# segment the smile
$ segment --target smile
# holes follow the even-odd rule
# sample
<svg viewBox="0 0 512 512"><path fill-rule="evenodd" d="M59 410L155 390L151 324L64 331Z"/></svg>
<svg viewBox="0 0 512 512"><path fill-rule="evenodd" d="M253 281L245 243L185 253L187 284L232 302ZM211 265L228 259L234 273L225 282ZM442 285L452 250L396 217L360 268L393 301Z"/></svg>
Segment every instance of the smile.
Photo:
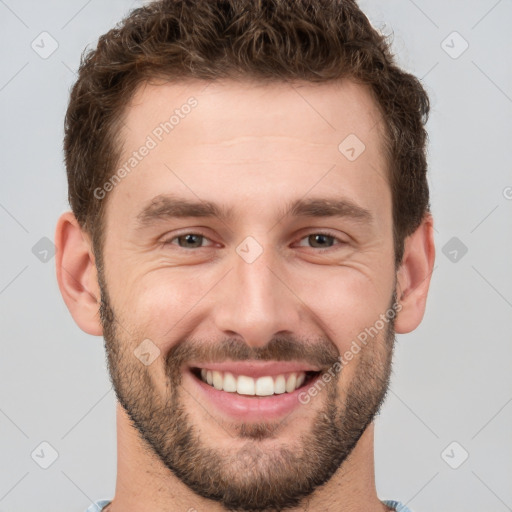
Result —
<svg viewBox="0 0 512 512"><path fill-rule="evenodd" d="M203 368L194 368L193 373L204 382L218 390L248 396L269 396L287 393L291 393L300 388L318 373L313 371L283 373L276 375L265 375L256 378L246 375Z"/></svg>
<svg viewBox="0 0 512 512"><path fill-rule="evenodd" d="M194 398L212 413L241 422L275 421L304 406L298 398L301 393L320 378L321 370L306 364L281 361L243 361L237 362L229 361L221 363L192 363L183 374L185 387Z"/></svg>

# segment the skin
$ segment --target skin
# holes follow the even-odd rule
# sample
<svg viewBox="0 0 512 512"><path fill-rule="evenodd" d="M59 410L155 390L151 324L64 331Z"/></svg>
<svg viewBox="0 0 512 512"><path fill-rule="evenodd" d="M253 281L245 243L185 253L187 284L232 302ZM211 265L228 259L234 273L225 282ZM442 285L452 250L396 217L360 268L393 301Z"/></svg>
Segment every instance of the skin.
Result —
<svg viewBox="0 0 512 512"><path fill-rule="evenodd" d="M199 104L106 196L104 271L99 277L89 235L83 231L70 211L61 216L56 229L57 277L64 300L79 327L89 334L106 337L110 371L117 389L141 414L153 407L155 424L164 417L161 407L178 388L168 372L175 352L197 340L200 350L233 338L255 353L264 352L270 340L285 333L292 339L311 341L315 355L328 348L335 354L344 354L358 334L375 323L390 306L394 293L401 307L390 330L383 329L315 399L272 427L273 436L241 437L241 424L225 417L209 403L191 395L188 380L181 381L179 400L202 444L237 462L232 467L223 458L219 468L237 482L240 453L260 453L262 464L272 466L271 454L292 446L294 454L304 451L304 437L312 430L329 402L336 404L341 422L347 411L342 407L354 383L360 384L366 366L384 380L370 383L367 396L376 397L387 389L394 333L412 332L422 320L435 256L432 218L428 213L416 231L406 239L404 258L397 273L394 267L391 196L383 147L383 128L378 108L367 89L350 81L325 84L274 84L266 86L226 81L207 84L200 82L142 86L126 109L122 164L171 113L193 96ZM222 504L196 493L169 469L141 436L124 407L117 405L118 469L115 498L107 511L141 512L172 510L224 511ZM288 510L330 511L388 510L377 497L374 475L374 424L372 420L328 481ZM235 211L228 222L217 218L164 219L143 228L137 227L137 215L154 196L170 193L191 200L214 201ZM283 215L283 204L306 197L346 197L371 212L373 223L338 217L318 218ZM146 337L159 347L160 355L150 366L144 366L131 354ZM337 147L350 134L355 134L367 147L355 161L349 161ZM248 235L256 239L264 251L253 263L247 263L235 250ZM198 232L206 237L201 248L180 248L175 237ZM335 238L323 253L307 236L325 231ZM116 318L110 325L99 317L101 298L105 302L108 288L108 303Z"/></svg>

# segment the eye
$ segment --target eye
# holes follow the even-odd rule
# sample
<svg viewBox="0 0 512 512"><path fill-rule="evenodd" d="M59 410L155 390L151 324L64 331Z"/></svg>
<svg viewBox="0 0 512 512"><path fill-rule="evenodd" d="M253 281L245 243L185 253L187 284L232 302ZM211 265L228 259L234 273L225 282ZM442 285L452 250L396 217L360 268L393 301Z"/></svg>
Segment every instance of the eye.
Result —
<svg viewBox="0 0 512 512"><path fill-rule="evenodd" d="M186 249L192 249L204 247L202 243L205 240L209 240L207 237L199 233L186 233L181 235L177 236L163 242L165 245L170 244L177 245L181 248ZM179 242L174 243L175 239Z"/></svg>
<svg viewBox="0 0 512 512"><path fill-rule="evenodd" d="M210 240L206 236L200 233L194 233L190 232L179 235L162 242L165 245L173 244L183 249L196 249L205 247L202 242ZM328 233L320 232L307 235L300 240L305 241L310 247L321 250L330 248L336 245L342 245L346 243L342 240ZM304 247L304 243L300 243L297 245Z"/></svg>
<svg viewBox="0 0 512 512"><path fill-rule="evenodd" d="M328 249L335 245L341 245L345 244L345 242L334 236L328 233L318 232L319 233L314 233L302 238L301 241L304 240L308 243L314 248L323 249ZM339 242L339 244L334 244L335 240ZM305 245L299 244L300 247Z"/></svg>

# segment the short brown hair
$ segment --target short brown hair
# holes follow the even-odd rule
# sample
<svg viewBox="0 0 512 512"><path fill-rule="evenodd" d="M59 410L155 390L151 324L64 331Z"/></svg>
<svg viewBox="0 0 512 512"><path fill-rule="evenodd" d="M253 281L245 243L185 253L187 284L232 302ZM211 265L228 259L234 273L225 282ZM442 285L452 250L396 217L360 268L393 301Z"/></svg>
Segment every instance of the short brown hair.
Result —
<svg viewBox="0 0 512 512"><path fill-rule="evenodd" d="M419 80L396 65L385 37L373 28L354 0L158 0L133 11L116 27L100 37L96 49L83 52L77 80L72 89L65 120L64 150L68 181L68 198L74 214L83 229L91 235L97 258L101 256L104 202L95 197L94 191L113 175L120 158L121 141L116 139L126 107L138 86L157 77L173 82L188 79L215 80L225 78L269 82L304 81L317 83L348 78L369 87L383 116L393 209L395 264L401 263L405 238L415 231L430 208L427 178L426 147L427 135L425 127L429 111L429 99Z"/></svg>

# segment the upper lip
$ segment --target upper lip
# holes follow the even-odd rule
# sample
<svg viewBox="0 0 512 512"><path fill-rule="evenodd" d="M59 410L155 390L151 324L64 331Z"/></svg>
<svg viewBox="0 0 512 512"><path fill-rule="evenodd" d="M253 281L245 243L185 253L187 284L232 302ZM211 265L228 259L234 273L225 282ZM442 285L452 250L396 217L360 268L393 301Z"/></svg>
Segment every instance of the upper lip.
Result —
<svg viewBox="0 0 512 512"><path fill-rule="evenodd" d="M196 368L224 372L229 372L238 375L242 375L255 378L266 376L276 376L282 374L294 372L317 372L321 370L317 367L300 362L278 361L226 361L219 363L200 363L188 365L191 368Z"/></svg>

